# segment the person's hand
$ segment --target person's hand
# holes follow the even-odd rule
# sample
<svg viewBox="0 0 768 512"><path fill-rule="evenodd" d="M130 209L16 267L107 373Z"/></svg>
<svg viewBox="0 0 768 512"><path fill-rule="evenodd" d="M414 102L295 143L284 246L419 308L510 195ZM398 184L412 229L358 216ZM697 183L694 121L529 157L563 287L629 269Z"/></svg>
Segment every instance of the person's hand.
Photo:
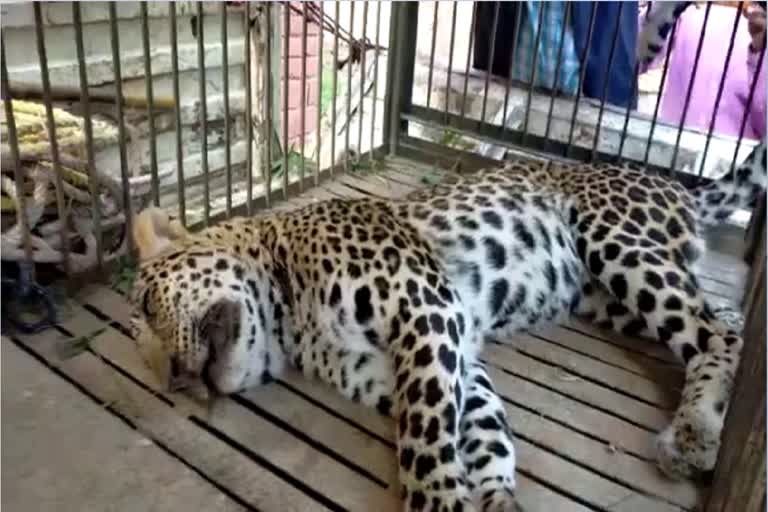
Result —
<svg viewBox="0 0 768 512"><path fill-rule="evenodd" d="M753 4L753 5L748 6L745 15L748 20L748 29L752 40L750 47L751 50L757 52L763 51L766 45L766 11L759 7Z"/></svg>

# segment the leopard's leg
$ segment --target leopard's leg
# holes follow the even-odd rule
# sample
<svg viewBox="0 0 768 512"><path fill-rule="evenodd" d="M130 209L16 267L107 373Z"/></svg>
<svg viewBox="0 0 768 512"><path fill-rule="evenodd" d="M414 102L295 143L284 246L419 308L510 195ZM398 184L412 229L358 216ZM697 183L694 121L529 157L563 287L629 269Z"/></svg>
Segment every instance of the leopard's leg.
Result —
<svg viewBox="0 0 768 512"><path fill-rule="evenodd" d="M598 282L590 282L584 284L582 291L571 313L601 328L614 330L630 336L638 336L648 339L655 339L654 333L649 330L644 319L636 316L623 304L612 295Z"/></svg>
<svg viewBox="0 0 768 512"><path fill-rule="evenodd" d="M461 438L459 445L461 457L467 469L467 480L479 510L486 512L522 511L515 498L516 483L515 478L516 459L512 432L508 425L507 417L502 401L494 389L485 367L480 361L467 362L464 378L465 399L463 412L460 423Z"/></svg>
<svg viewBox="0 0 768 512"><path fill-rule="evenodd" d="M712 470L716 462L724 419L742 344L742 338L723 329L722 324L716 320L707 306L692 274L670 258L664 258L650 249L639 247L624 248L607 260L598 250L588 251L589 272L634 316L644 322L647 330L658 340L665 342L686 368L686 378L681 400L671 423L657 438L658 461L662 469L671 476L688 477Z"/></svg>
<svg viewBox="0 0 768 512"><path fill-rule="evenodd" d="M394 375L391 361L386 353L373 347L367 351L354 351L348 350L331 341L322 330L310 328L301 330L297 335L291 356L291 363L308 378L317 378L333 387L342 395L351 400L376 409L382 414L390 417L394 414L392 398L394 383Z"/></svg>

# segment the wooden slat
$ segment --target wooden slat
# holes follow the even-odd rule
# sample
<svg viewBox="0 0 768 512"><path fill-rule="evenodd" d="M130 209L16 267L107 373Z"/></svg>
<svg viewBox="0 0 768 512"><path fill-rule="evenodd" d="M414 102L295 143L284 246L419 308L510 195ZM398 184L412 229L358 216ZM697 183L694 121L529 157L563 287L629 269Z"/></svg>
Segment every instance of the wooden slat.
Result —
<svg viewBox="0 0 768 512"><path fill-rule="evenodd" d="M638 337L632 337L610 330L604 329L588 323L576 317L572 317L568 321L563 323L563 327L567 329L571 329L601 341L615 345L624 349L639 353L651 358L664 362L671 363L676 363L676 359L667 346L652 340L642 339Z"/></svg>
<svg viewBox="0 0 768 512"><path fill-rule="evenodd" d="M159 442L209 478L232 492L256 508L267 510L286 510L297 511L326 509L321 504L256 464L248 457L232 447L207 433L179 414L172 408L112 369L96 356L88 352L62 361L59 356L59 348L63 336L54 330L48 330L41 333L21 338L22 343L115 410L135 423L143 435Z"/></svg>
<svg viewBox="0 0 768 512"><path fill-rule="evenodd" d="M271 422L237 404L230 399L217 400L214 413L208 420L211 426L221 431L264 460L268 461L343 507L354 509L369 509L368 500L375 504L375 510L391 510L397 506L398 498L396 492L386 489L275 425ZM118 365L135 378L151 387L157 386L154 376L141 360L132 341L113 329L109 328L90 344L97 353ZM76 335L86 335L93 332L92 326L100 321L84 310L80 314L69 320L65 327ZM199 410L197 404L184 404L184 409ZM321 421L325 419L305 417L302 422ZM173 402L183 399L177 395L173 395Z"/></svg>
<svg viewBox="0 0 768 512"><path fill-rule="evenodd" d="M662 386L669 388L680 388L684 375L684 370L681 364L675 363L665 363L635 351L624 348L561 326L553 326L540 329L533 332L534 335L556 344L567 347L575 351L634 373L646 377Z"/></svg>
<svg viewBox="0 0 768 512"><path fill-rule="evenodd" d="M659 383L617 367L607 364L585 355L580 354L526 334L522 334L504 342L504 346L511 348L529 356L541 359L563 368L576 379L580 378L595 381L605 386L649 402L660 408L671 410L680 398Z"/></svg>
<svg viewBox="0 0 768 512"><path fill-rule="evenodd" d="M625 395L580 378L574 378L557 367L547 365L531 358L525 357L520 353L511 348L495 344L487 344L482 355L493 365L528 380L538 383L551 389L555 389L568 396L605 411L610 411L615 415L654 431L659 431L672 419L669 412L629 398Z"/></svg>

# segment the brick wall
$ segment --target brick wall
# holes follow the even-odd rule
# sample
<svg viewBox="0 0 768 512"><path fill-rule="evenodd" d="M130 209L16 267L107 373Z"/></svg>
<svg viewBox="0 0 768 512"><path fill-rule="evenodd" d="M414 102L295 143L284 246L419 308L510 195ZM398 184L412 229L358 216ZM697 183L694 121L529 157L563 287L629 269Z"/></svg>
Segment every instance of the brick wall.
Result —
<svg viewBox="0 0 768 512"><path fill-rule="evenodd" d="M300 114L302 106L301 102L302 70L302 37L304 28L302 14L291 9L290 20L288 63L289 68L288 79L288 144L300 144L301 130ZM305 134L309 135L315 131L317 110L319 106L319 82L317 73L319 41L319 28L317 24L307 23L306 61L305 100ZM285 95L285 81L281 83L281 92ZM294 2L291 4L301 9L301 2ZM283 116L283 103L284 97L281 97L280 107ZM283 58L285 58L285 44L283 40ZM285 62L281 61L281 73L284 68Z"/></svg>

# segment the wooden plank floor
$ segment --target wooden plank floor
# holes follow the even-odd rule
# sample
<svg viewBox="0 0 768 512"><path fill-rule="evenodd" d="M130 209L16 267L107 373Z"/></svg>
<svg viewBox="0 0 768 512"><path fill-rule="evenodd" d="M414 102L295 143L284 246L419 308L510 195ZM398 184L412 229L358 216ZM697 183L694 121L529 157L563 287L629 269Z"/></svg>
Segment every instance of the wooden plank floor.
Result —
<svg viewBox="0 0 768 512"><path fill-rule="evenodd" d="M290 373L269 386L218 401L210 412L186 397L164 394L140 360L128 333L129 309L124 297L106 286L92 285L83 290L67 304L65 317L59 327L35 335L14 337L12 341L63 374L111 412L128 420L135 428L196 471L245 509L268 511L349 510L399 510L392 423L378 414L344 400L325 386ZM584 323L572 321L487 347L484 354L496 385L505 402L516 435L519 454L519 495L527 511L668 511L695 510L702 497L702 490L688 482L674 482L662 476L653 463L653 435L669 421L683 376L663 346L602 331ZM399 158L387 159L386 168L374 174L342 175L274 208L292 208L333 197L398 197L424 184L423 176L438 177L444 171ZM711 297L736 304L743 293L732 276L744 274L744 266L732 256L713 252L701 265L702 285ZM61 358L62 339L96 333L87 350L72 358Z"/></svg>

